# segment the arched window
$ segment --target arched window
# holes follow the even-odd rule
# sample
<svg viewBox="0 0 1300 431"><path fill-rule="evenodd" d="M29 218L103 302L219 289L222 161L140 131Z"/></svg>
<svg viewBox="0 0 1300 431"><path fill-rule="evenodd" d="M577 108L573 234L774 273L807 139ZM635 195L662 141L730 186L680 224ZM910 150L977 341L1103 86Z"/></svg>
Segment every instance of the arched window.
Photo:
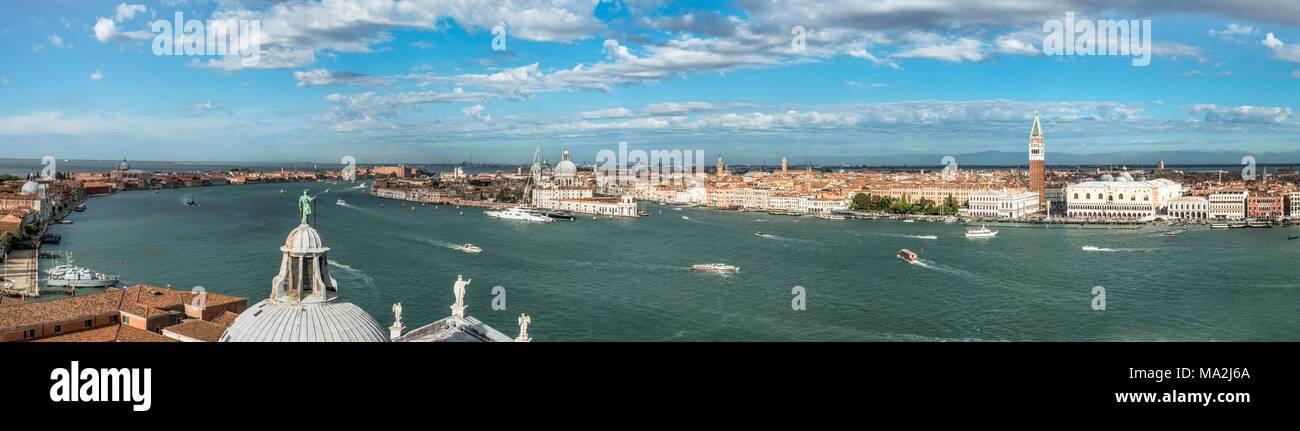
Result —
<svg viewBox="0 0 1300 431"><path fill-rule="evenodd" d="M1091 195L1089 192L1087 195L1086 193L1086 198L1089 199L1091 199Z"/></svg>
<svg viewBox="0 0 1300 431"><path fill-rule="evenodd" d="M1123 199L1123 195L1121 192L1119 195L1119 199L1121 200Z"/></svg>

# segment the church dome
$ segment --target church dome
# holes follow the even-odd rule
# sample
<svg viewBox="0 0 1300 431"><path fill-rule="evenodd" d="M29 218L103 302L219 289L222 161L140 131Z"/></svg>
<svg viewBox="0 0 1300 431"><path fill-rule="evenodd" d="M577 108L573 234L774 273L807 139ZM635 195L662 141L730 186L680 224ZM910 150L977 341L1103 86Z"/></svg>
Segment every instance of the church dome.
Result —
<svg viewBox="0 0 1300 431"><path fill-rule="evenodd" d="M324 253L330 249L324 246L322 238L314 228L307 224L301 224L289 234L281 251L298 254L311 253Z"/></svg>
<svg viewBox="0 0 1300 431"><path fill-rule="evenodd" d="M118 162L117 169L120 170L125 171L130 169L128 162L124 159L119 163Z"/></svg>
<svg viewBox="0 0 1300 431"><path fill-rule="evenodd" d="M296 304L267 299L252 306L239 315L220 338L220 342L389 342L388 332L366 312L354 304L338 300Z"/></svg>
<svg viewBox="0 0 1300 431"><path fill-rule="evenodd" d="M1102 174L1104 175L1100 176L1099 181L1106 182L1110 182L1115 181L1115 179L1113 175L1109 174Z"/></svg>
<svg viewBox="0 0 1300 431"><path fill-rule="evenodd" d="M24 195L35 195L40 191L40 186L37 182L29 180L20 188L20 193Z"/></svg>
<svg viewBox="0 0 1300 431"><path fill-rule="evenodd" d="M572 177L576 176L577 170L576 165L570 160L568 151L566 149L563 153L562 161L557 164L554 171L556 177Z"/></svg>

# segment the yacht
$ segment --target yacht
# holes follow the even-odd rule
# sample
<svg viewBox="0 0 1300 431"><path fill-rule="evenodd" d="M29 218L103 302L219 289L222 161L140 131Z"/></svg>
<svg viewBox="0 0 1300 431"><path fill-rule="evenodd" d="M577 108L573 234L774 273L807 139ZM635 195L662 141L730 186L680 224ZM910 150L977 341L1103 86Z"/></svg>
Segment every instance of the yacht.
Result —
<svg viewBox="0 0 1300 431"><path fill-rule="evenodd" d="M51 275L46 281L46 285L52 287L111 287L117 285L121 278L91 271L90 269L79 267L71 267L62 273L57 275Z"/></svg>
<svg viewBox="0 0 1300 431"><path fill-rule="evenodd" d="M461 246L461 250L467 253L475 254L483 252L481 248L468 243Z"/></svg>
<svg viewBox="0 0 1300 431"><path fill-rule="evenodd" d="M502 210L488 210L483 212L490 217L507 220L512 220L534 222L550 223L552 219L548 217L536 214L529 211L524 207L520 206L516 206Z"/></svg>
<svg viewBox="0 0 1300 431"><path fill-rule="evenodd" d="M901 249L899 252L899 257L911 264L915 264L920 260L917 254L907 249Z"/></svg>
<svg viewBox="0 0 1300 431"><path fill-rule="evenodd" d="M691 265L690 270L697 272L706 272L729 273L736 273L740 271L739 267L722 263L709 263L707 264L697 264Z"/></svg>
<svg viewBox="0 0 1300 431"><path fill-rule="evenodd" d="M967 229L964 235L968 238L991 238L997 235L998 231L989 230L986 226L982 226L978 228Z"/></svg>

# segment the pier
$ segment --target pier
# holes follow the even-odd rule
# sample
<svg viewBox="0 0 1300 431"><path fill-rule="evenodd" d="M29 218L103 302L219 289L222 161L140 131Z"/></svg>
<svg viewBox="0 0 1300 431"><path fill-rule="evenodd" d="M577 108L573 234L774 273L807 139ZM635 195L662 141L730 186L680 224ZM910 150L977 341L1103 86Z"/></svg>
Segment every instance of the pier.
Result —
<svg viewBox="0 0 1300 431"><path fill-rule="evenodd" d="M6 280L14 283L13 288L4 288L2 293L7 296L30 297L38 297L40 293L39 261L37 249L20 249L11 251L4 263L4 269L3 273Z"/></svg>

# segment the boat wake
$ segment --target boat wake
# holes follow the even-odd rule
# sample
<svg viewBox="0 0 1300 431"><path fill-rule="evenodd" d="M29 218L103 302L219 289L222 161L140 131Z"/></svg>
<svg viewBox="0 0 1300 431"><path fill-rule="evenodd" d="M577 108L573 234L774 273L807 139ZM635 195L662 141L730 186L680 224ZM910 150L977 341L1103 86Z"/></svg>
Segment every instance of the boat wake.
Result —
<svg viewBox="0 0 1300 431"><path fill-rule="evenodd" d="M1082 246L1082 251L1089 252L1148 252L1153 251L1156 249L1148 248L1104 248L1093 246Z"/></svg>
<svg viewBox="0 0 1300 431"><path fill-rule="evenodd" d="M429 244L430 244L458 251L463 251L464 248L463 244L454 244L446 241L430 239L422 238L420 240Z"/></svg>
<svg viewBox="0 0 1300 431"><path fill-rule="evenodd" d="M879 236L897 238L916 239L937 240L939 236L935 235L919 235L903 234L881 233L865 233L861 234L856 234L858 235Z"/></svg>
<svg viewBox="0 0 1300 431"><path fill-rule="evenodd" d="M338 268L346 273L354 279L362 282L365 286L372 287L374 286L373 279L362 271L330 259L328 263L331 267Z"/></svg>

